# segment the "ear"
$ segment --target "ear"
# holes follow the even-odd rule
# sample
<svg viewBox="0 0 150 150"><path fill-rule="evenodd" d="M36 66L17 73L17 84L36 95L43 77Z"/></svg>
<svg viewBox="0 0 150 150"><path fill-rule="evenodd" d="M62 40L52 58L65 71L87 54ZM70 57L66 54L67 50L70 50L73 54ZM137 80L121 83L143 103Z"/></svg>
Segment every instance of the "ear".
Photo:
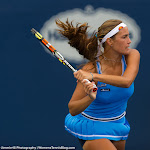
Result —
<svg viewBox="0 0 150 150"><path fill-rule="evenodd" d="M109 46L112 46L113 42L114 41L110 38L107 38L106 41Z"/></svg>

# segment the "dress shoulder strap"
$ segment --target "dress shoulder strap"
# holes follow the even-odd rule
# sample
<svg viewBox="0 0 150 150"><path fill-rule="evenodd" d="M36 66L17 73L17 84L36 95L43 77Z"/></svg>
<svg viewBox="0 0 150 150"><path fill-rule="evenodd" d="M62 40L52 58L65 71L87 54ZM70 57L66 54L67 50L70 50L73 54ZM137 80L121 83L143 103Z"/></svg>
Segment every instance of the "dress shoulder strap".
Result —
<svg viewBox="0 0 150 150"><path fill-rule="evenodd" d="M100 75L101 73L101 66L99 61L96 62L97 67L97 71Z"/></svg>
<svg viewBox="0 0 150 150"><path fill-rule="evenodd" d="M125 71L127 66L126 62L125 57L126 56L122 55L122 59L124 67L124 71Z"/></svg>

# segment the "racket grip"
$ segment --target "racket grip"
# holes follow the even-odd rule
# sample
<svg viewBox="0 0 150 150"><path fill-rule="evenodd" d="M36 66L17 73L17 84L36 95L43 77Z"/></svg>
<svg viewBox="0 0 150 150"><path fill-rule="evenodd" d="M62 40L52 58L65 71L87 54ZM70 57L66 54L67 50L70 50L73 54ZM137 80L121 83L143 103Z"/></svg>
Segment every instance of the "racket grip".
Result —
<svg viewBox="0 0 150 150"><path fill-rule="evenodd" d="M97 87L94 83L93 85L93 92L96 92L98 88ZM88 79L84 79L82 80L88 82L86 83L91 83Z"/></svg>

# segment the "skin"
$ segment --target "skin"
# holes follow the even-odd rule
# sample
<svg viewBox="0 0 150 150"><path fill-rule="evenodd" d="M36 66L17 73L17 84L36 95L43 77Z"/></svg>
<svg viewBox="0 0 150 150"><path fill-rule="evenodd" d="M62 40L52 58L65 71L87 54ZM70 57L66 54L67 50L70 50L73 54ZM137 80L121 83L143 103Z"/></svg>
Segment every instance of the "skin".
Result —
<svg viewBox="0 0 150 150"><path fill-rule="evenodd" d="M87 140L83 146L83 150L125 150L125 142L126 142L125 140L119 141L111 141L107 139L97 139L95 140Z"/></svg>
<svg viewBox="0 0 150 150"><path fill-rule="evenodd" d="M131 41L129 37L129 32L127 27L126 27L122 29L113 37L115 38L108 38L105 43L105 45L104 56L110 60L104 60L102 55L100 58L101 68L102 74L98 74L96 69L91 62L87 63L82 69L74 73L74 76L78 81L76 88L68 105L69 109L69 112L74 116L80 113L86 109L92 102L96 97L97 92L92 92L93 86L94 83L85 83L87 82L82 80L85 79L92 80L91 71L93 74L93 78L95 82L96 85L98 81L115 86L127 88L132 84L136 77L139 69L140 57L140 55L138 51L134 49L129 48ZM107 139L99 139L95 140L87 140L84 145L83 148L85 150L118 150L124 150L125 148L125 142L127 141L111 141ZM122 71L122 66L121 61L122 55L125 55L125 59L127 64L127 67L123 75L121 77ZM112 59L114 60L116 61L112 61Z"/></svg>

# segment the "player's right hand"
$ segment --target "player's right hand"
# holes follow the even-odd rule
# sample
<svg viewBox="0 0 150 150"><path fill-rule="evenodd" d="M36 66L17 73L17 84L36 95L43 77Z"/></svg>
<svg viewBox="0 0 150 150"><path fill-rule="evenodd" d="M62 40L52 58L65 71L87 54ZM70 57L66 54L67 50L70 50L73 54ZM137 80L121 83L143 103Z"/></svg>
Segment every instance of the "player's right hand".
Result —
<svg viewBox="0 0 150 150"><path fill-rule="evenodd" d="M92 100L95 100L96 99L97 91L93 92L93 88L95 83L93 82L88 83L90 82L86 82L88 81L84 79L81 83L82 83L85 91Z"/></svg>

